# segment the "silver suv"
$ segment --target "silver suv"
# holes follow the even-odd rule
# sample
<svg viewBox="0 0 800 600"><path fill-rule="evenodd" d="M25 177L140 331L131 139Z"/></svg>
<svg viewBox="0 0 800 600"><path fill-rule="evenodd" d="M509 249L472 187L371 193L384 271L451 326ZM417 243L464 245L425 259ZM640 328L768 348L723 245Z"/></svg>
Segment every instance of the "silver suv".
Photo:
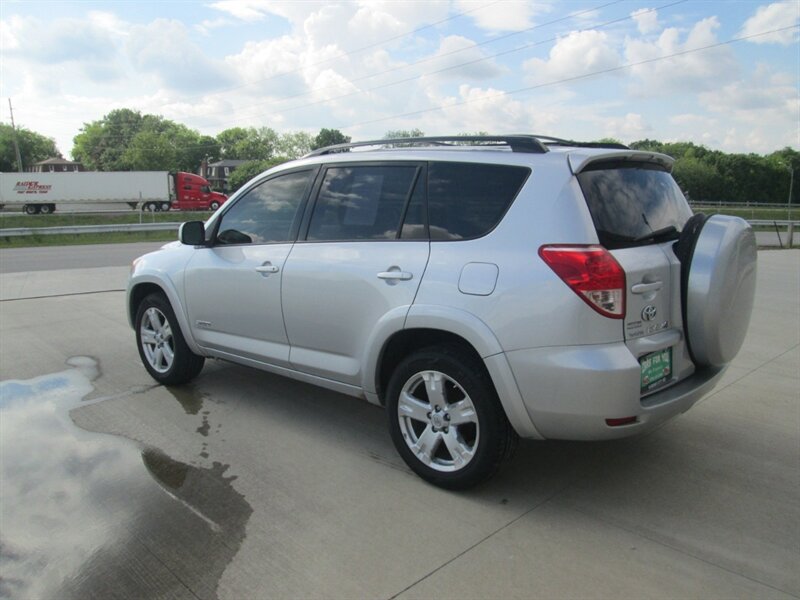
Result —
<svg viewBox="0 0 800 600"><path fill-rule="evenodd" d="M645 432L686 410L714 386L743 343L752 308L756 275L755 237L745 221L733 217L694 215L670 173L672 158L615 145L584 144L541 136L479 136L385 140L328 147L272 169L253 179L206 222L185 222L178 241L135 260L128 287L127 308L143 364L153 378L166 385L185 384L201 371L205 358L221 359L288 376L386 406L391 437L403 460L423 479L446 488L465 488L488 478L514 450L518 436L534 439L604 440Z"/></svg>

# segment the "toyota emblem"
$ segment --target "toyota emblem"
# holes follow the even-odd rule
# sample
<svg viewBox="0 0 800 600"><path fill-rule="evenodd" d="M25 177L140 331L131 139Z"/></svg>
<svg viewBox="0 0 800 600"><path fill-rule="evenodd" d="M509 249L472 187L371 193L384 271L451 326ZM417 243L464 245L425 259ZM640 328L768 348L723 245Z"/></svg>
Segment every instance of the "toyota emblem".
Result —
<svg viewBox="0 0 800 600"><path fill-rule="evenodd" d="M641 316L644 321L651 321L657 316L657 311L656 307L652 305L647 305L642 311Z"/></svg>

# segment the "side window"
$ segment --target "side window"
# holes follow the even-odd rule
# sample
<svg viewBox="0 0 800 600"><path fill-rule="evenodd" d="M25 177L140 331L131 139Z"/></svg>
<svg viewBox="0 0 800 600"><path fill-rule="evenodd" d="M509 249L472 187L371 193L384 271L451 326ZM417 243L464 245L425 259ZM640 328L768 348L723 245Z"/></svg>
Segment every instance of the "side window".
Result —
<svg viewBox="0 0 800 600"><path fill-rule="evenodd" d="M430 162L428 172L428 215L431 240L448 240L471 239L483 236L496 226L520 190L530 173L530 169L516 166L463 163Z"/></svg>
<svg viewBox="0 0 800 600"><path fill-rule="evenodd" d="M216 241L220 244L262 244L289 241L293 223L312 177L313 171L302 171L279 176L265 182L250 190L235 203L221 218Z"/></svg>
<svg viewBox="0 0 800 600"><path fill-rule="evenodd" d="M310 222L307 240L324 241L371 239L396 239L402 218L419 169L413 165L365 165L346 167L333 167L326 170Z"/></svg>

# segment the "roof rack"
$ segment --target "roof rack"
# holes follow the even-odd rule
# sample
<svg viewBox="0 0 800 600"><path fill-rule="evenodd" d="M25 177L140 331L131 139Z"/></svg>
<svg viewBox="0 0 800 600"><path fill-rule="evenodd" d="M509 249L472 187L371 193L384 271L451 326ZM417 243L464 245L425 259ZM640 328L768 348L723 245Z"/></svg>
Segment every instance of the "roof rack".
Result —
<svg viewBox="0 0 800 600"><path fill-rule="evenodd" d="M480 145L493 147L500 146L509 146L512 152L533 153L548 153L548 148L537 138L541 136L521 135L506 135L504 136L445 136L400 138L366 141L341 144L320 148L309 153L304 157L311 157L347 151L352 148L370 146L402 145L406 146L413 145L442 146L455 147L465 142L471 142Z"/></svg>
<svg viewBox="0 0 800 600"><path fill-rule="evenodd" d="M533 137L546 145L565 146L584 148L598 148L621 149L629 150L629 147L621 143L609 142L580 142L572 140L567 140L550 136L534 135Z"/></svg>

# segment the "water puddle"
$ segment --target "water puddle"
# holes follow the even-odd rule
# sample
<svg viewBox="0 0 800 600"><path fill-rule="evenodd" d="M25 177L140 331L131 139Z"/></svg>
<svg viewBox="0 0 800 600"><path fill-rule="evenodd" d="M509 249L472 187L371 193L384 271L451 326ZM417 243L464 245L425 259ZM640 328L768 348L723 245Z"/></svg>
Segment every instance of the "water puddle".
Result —
<svg viewBox="0 0 800 600"><path fill-rule="evenodd" d="M154 448L141 448L125 438L86 431L74 425L68 413L93 391L92 381L101 374L97 361L87 357L70 358L64 371L31 379L0 381L0 598L81 598L185 596L187 585L198 598L215 597L218 580L240 547L252 508L234 488L228 466L214 461L207 467L183 463ZM197 398L194 413L184 404L187 414L197 414L202 408L202 398Z"/></svg>

